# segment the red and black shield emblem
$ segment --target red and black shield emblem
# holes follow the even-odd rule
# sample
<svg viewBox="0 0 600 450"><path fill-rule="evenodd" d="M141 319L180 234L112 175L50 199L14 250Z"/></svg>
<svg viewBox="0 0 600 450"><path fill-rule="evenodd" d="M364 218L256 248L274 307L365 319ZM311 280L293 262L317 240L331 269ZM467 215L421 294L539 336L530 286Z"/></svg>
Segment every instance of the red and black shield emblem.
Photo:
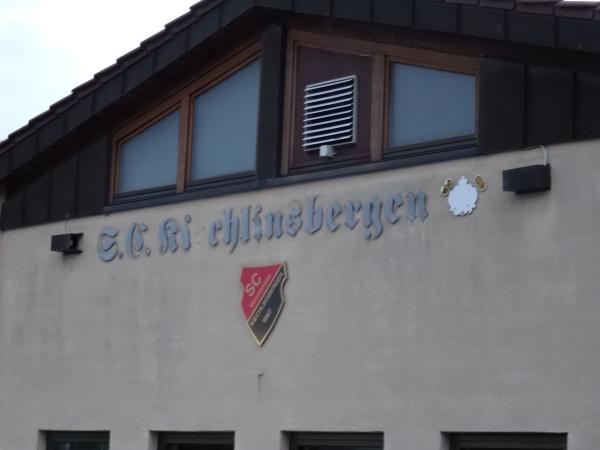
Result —
<svg viewBox="0 0 600 450"><path fill-rule="evenodd" d="M243 293L241 304L244 317L255 340L259 346L263 345L274 326L284 305L283 286L287 278L287 267L285 262L275 265L260 267L246 267L242 269L241 278Z"/></svg>

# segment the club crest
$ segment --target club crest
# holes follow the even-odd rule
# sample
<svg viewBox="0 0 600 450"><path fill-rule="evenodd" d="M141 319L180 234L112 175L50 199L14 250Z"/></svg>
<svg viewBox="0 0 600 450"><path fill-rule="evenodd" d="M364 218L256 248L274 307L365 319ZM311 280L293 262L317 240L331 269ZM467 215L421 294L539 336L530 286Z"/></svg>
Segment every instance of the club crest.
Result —
<svg viewBox="0 0 600 450"><path fill-rule="evenodd" d="M259 267L246 267L242 269L241 282L243 291L241 305L244 318L257 344L261 347L268 337L278 319L284 304L283 286L287 278L287 266L285 262L275 265Z"/></svg>

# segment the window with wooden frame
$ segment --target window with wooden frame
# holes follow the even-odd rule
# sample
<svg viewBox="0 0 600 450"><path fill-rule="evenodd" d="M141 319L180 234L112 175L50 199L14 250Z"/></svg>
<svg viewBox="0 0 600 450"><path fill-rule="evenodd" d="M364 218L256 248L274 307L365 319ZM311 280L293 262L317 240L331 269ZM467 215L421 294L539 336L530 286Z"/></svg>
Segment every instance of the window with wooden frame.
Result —
<svg viewBox="0 0 600 450"><path fill-rule="evenodd" d="M111 201L151 197L185 191L235 180L251 178L255 175L260 82L260 47L258 43L254 43L226 58L177 91L165 94L151 107L141 115L118 130L113 137L112 174L110 194Z"/></svg>
<svg viewBox="0 0 600 450"><path fill-rule="evenodd" d="M234 446L234 433L213 433L207 432L203 433L189 432L167 432L163 433L158 433L158 450L233 450Z"/></svg>
<svg viewBox="0 0 600 450"><path fill-rule="evenodd" d="M477 142L477 101L479 60L475 58L420 49L321 35L309 32L291 31L288 39L283 141L282 174L289 174L415 155L461 146L475 146Z"/></svg>
<svg viewBox="0 0 600 450"><path fill-rule="evenodd" d="M519 450L567 450L567 433L448 433L450 450L483 450L487 449L504 450L512 449Z"/></svg>

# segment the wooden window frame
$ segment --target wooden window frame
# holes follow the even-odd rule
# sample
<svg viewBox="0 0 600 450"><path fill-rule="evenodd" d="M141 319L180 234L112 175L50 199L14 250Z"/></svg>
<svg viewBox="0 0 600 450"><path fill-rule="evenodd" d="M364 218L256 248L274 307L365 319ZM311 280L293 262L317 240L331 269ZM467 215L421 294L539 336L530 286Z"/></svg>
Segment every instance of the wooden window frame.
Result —
<svg viewBox="0 0 600 450"><path fill-rule="evenodd" d="M567 433L527 433L519 432L517 433L448 433L449 439L449 450L486 449L553 450L567 450Z"/></svg>
<svg viewBox="0 0 600 450"><path fill-rule="evenodd" d="M111 161L109 189L109 203L115 203L183 192L209 186L213 186L240 179L253 179L256 171L233 174L199 180L191 180L192 140L192 125L194 110L194 99L239 70L261 58L261 40L253 40L221 58L196 75L182 87L178 87L161 94L156 101L132 119L119 125L113 135L111 146ZM121 149L124 143L177 109L180 115L177 155L176 185L160 186L142 190L120 193L118 191Z"/></svg>
<svg viewBox="0 0 600 450"><path fill-rule="evenodd" d="M401 157L420 156L429 152L438 152L442 149L450 149L460 145L476 146L478 129L479 80L479 58L397 45L387 44L297 30L289 31L286 53L286 65L284 111L283 148L280 172L284 175L311 170L320 170L348 165L349 161L341 161L337 164L327 163L303 169L292 169L291 164L295 133L294 115L296 108L300 106L301 99L295 98L298 63L298 48L305 47L359 56L367 56L372 58L372 81L370 157L369 161L356 161L356 163L374 162ZM475 77L476 90L475 101L475 136L463 137L408 146L402 151L389 148L389 103L391 64L400 63L422 67L471 75Z"/></svg>

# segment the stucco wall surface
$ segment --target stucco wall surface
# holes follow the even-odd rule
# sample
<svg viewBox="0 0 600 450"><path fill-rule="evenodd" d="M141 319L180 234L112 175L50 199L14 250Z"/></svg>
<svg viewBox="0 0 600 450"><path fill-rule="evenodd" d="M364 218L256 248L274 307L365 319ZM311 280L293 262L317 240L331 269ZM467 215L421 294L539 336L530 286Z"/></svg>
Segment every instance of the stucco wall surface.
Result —
<svg viewBox="0 0 600 450"><path fill-rule="evenodd" d="M569 450L596 449L600 440L600 237L600 141L549 147L553 184L550 192L518 196L502 191L502 170L544 161L542 150L528 150L304 184L16 230L0 234L0 450L30 450L41 444L39 430L111 430L111 450L148 450L151 431L235 431L236 450L278 450L285 445L284 431L383 431L386 449L438 450L445 431L530 431L569 432ZM265 210L285 210L291 202L317 195L319 205L411 192L425 191L429 215L425 221L401 219L395 226L387 223L379 240L365 241L361 223L353 231L343 226L333 234L324 228L312 236L302 230L297 236L240 244L232 254L225 245L208 246L209 224L222 217L225 209L261 204ZM288 263L289 277L285 289L286 305L268 341L260 349L251 337L241 314L241 267ZM118 229L120 240L134 221L149 225L144 237L152 255L101 262L96 251L98 234L108 224ZM454 218L439 190L444 179L464 176L471 181L480 174L490 183L472 215ZM159 255L156 236L159 223L170 216L182 221L186 214L191 215L192 249ZM50 251L50 236L66 231L84 233L81 255L66 257Z"/></svg>

